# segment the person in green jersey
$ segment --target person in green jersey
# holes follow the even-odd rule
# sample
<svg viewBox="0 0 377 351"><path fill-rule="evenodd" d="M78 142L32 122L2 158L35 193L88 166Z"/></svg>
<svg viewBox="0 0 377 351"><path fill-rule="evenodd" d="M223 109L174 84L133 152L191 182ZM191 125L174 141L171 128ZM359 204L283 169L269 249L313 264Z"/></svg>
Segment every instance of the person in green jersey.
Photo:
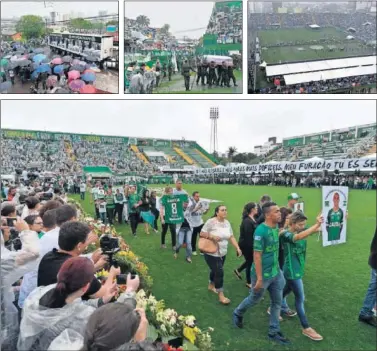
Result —
<svg viewBox="0 0 377 351"><path fill-rule="evenodd" d="M334 205L332 209L330 209L327 215L326 225L326 229L328 236L328 241L335 241L340 240L341 233L343 228L344 214L343 210L339 207L340 200L340 196L339 193L335 192L333 197L333 201Z"/></svg>
<svg viewBox="0 0 377 351"><path fill-rule="evenodd" d="M324 338L311 328L307 320L304 308L304 288L302 278L304 274L306 257L307 237L312 234L317 232L323 223L323 219L321 215L317 216L316 224L305 230L307 218L301 211L295 211L292 215L289 221L288 229L280 236L284 246L284 263L283 270L286 283L283 293L283 299L285 299L290 292L293 292L295 297L295 306L303 329L302 334L315 341L319 341Z"/></svg>
<svg viewBox="0 0 377 351"><path fill-rule="evenodd" d="M170 230L172 242L173 250L176 250L176 225L184 222L184 207L183 209L184 199L179 195L173 195L173 190L170 186L165 188L165 193L160 200L160 217L162 226L161 245L162 248L166 248L165 241L166 234L168 229Z"/></svg>
<svg viewBox="0 0 377 351"><path fill-rule="evenodd" d="M279 206L273 202L267 202L261 207L265 218L265 222L260 224L256 229L254 235L254 248L253 261L251 276L252 289L250 289L250 293L233 312L233 322L236 327L243 328L243 317L247 310L260 302L266 290L269 291L271 301L270 318L270 322L268 335L269 339L278 343L285 345L290 344L289 340L283 336L280 330L279 318L281 310L283 291L285 284L285 280L282 271L280 270L278 257L279 251L279 229L278 225L281 220L281 214Z"/></svg>
<svg viewBox="0 0 377 351"><path fill-rule="evenodd" d="M132 186L126 188L126 196L128 204L128 210L129 218L131 225L131 229L133 236L136 236L137 227L140 220L140 216L138 207L141 205L141 201L140 197L136 192L136 187L132 185Z"/></svg>
<svg viewBox="0 0 377 351"><path fill-rule="evenodd" d="M106 207L107 217L108 221L110 225L113 225L114 216L115 208L115 204L114 195L112 191L112 187L110 186L109 186L105 196Z"/></svg>

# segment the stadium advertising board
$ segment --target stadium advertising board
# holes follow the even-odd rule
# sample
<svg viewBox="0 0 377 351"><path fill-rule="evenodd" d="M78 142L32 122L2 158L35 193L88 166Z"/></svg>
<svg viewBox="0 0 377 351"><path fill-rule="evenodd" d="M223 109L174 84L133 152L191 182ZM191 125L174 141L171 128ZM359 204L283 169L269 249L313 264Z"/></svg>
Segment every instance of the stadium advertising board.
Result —
<svg viewBox="0 0 377 351"><path fill-rule="evenodd" d="M319 133L321 134L310 135L305 137L305 144L312 143L317 143L328 142L330 139L330 133Z"/></svg>
<svg viewBox="0 0 377 351"><path fill-rule="evenodd" d="M297 137L299 138L284 139L283 142L283 146L300 146L304 144L304 138L302 137Z"/></svg>
<svg viewBox="0 0 377 351"><path fill-rule="evenodd" d="M376 171L376 159L371 159L354 158L350 159L327 160L314 162L313 161L291 162L281 162L261 164L241 166L225 167L203 168L195 170L195 174L209 174L254 173L260 173L264 174L273 173L292 172L290 171L299 172L318 172L326 170L331 172L337 170L340 172L345 171L353 171L357 170L364 171Z"/></svg>

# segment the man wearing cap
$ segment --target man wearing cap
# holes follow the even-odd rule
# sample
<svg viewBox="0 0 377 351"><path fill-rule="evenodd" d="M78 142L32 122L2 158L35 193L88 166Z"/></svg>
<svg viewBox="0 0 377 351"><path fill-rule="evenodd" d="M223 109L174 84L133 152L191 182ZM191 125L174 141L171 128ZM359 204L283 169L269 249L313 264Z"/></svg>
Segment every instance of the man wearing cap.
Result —
<svg viewBox="0 0 377 351"><path fill-rule="evenodd" d="M296 193L291 193L288 197L288 202L287 207L293 210L295 205L301 197L302 196L300 196Z"/></svg>

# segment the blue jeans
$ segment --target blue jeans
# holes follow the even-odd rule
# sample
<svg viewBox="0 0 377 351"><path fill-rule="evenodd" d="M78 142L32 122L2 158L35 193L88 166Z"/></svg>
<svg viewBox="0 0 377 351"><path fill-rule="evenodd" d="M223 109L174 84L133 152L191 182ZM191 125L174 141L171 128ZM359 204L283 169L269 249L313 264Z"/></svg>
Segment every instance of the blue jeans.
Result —
<svg viewBox="0 0 377 351"><path fill-rule="evenodd" d="M180 228L178 235L178 244L176 248L176 253L179 253L179 250L185 241L185 237L186 239L186 258L191 258L192 254L192 248L191 244L192 240L192 231L189 229L191 228Z"/></svg>
<svg viewBox="0 0 377 351"><path fill-rule="evenodd" d="M285 283L285 279L282 271L279 271L278 275L271 279L263 280L263 287L259 290L256 293L252 287L249 296L244 299L238 307L234 310L234 314L240 317L242 317L249 308L254 306L260 302L266 290L268 290L270 295L271 303L269 334L273 335L280 331L279 318L281 310L283 291ZM256 277L252 275L252 286L255 286L256 282Z"/></svg>
<svg viewBox="0 0 377 351"><path fill-rule="evenodd" d="M366 295L364 301L362 309L360 311L360 316L366 317L370 317L373 316L373 311L372 311L376 303L377 280L377 273L375 269L372 269L371 273L371 277Z"/></svg>
<svg viewBox="0 0 377 351"><path fill-rule="evenodd" d="M100 219L103 223L104 224L108 223L107 222L107 220L106 213L99 213L100 217Z"/></svg>
<svg viewBox="0 0 377 351"><path fill-rule="evenodd" d="M297 279L293 280L287 279L286 284L283 291L283 299L286 304L286 296L291 292L293 292L295 297L295 307L302 326L304 329L309 328L309 324L307 320L304 308L304 301L305 299L303 282L302 279ZM288 305L286 305L287 307L288 309Z"/></svg>

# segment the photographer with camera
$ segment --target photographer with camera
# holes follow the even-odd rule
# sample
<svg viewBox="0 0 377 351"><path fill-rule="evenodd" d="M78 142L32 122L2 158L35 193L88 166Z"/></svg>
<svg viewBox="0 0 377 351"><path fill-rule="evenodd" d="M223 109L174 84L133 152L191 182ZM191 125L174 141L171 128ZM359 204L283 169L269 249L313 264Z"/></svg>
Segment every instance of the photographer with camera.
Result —
<svg viewBox="0 0 377 351"><path fill-rule="evenodd" d="M10 202L6 202L8 203L3 204L1 211L1 223L4 239L4 244L7 249L11 251L16 251L22 249L22 244L19 238L19 231L15 228L15 224L17 220L16 208L14 204Z"/></svg>
<svg viewBox="0 0 377 351"><path fill-rule="evenodd" d="M38 272L38 286L45 286L56 283L57 279L57 273L64 262L71 257L76 257L82 255L85 251L87 247L93 240L90 235L91 231L88 225L84 223L75 221L65 223L61 226L59 234L58 245L59 249L54 248L53 250L44 255L39 265ZM103 286L94 275L87 292L83 296L84 299L97 298L101 298L111 290L117 288L113 283L116 276L120 274L120 269L112 266L109 272L108 278L105 284Z"/></svg>
<svg viewBox="0 0 377 351"><path fill-rule="evenodd" d="M27 272L33 270L38 263L39 252L38 239L36 232L30 230L26 222L20 219L13 220L14 229L19 233L19 238L22 249L17 251L9 249L5 247L5 241L9 239L10 231L9 226L5 226L2 217L1 230L1 294L2 298L1 309L1 350L15 350L17 342L19 327L19 313L14 303L15 297L13 285Z"/></svg>

